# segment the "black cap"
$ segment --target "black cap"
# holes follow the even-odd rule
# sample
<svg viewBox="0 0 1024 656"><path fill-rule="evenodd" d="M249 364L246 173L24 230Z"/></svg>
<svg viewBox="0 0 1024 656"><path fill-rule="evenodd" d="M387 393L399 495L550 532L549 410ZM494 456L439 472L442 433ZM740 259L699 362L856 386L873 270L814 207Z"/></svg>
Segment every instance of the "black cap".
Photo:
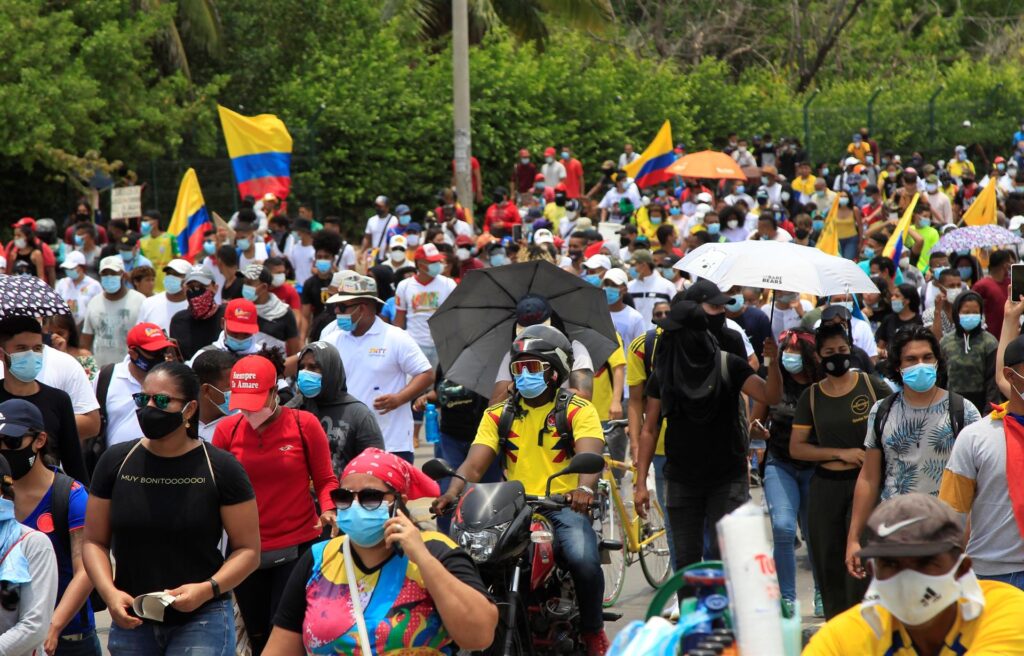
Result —
<svg viewBox="0 0 1024 656"><path fill-rule="evenodd" d="M44 429L43 418L38 408L33 404L22 399L11 399L0 404L0 435L11 437L21 437L31 430L40 431Z"/></svg>
<svg viewBox="0 0 1024 656"><path fill-rule="evenodd" d="M129 232L122 237L117 246L120 249L124 250L133 249L138 244L139 236L133 232Z"/></svg>
<svg viewBox="0 0 1024 656"><path fill-rule="evenodd" d="M732 298L721 291L717 285L709 280L705 279L700 279L685 291L683 299L697 303L706 303L713 305L723 306L731 302Z"/></svg>
<svg viewBox="0 0 1024 656"><path fill-rule="evenodd" d="M1024 362L1024 336L1019 336L1008 344L1004 353L1004 367L1012 367Z"/></svg>
<svg viewBox="0 0 1024 656"><path fill-rule="evenodd" d="M529 326L542 323L550 319L552 311L551 307L547 299L542 296L535 294L527 294L520 299L516 307L516 313L517 323L521 326Z"/></svg>
<svg viewBox="0 0 1024 656"><path fill-rule="evenodd" d="M664 330L671 331L686 328L699 331L707 329L707 318L698 302L690 300L680 300L672 304L667 317L655 323Z"/></svg>

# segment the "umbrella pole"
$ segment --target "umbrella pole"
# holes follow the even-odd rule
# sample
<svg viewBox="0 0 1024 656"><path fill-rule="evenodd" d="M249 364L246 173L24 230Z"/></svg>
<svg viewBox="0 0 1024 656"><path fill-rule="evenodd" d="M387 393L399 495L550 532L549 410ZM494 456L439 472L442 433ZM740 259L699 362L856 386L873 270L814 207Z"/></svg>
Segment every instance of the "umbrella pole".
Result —
<svg viewBox="0 0 1024 656"><path fill-rule="evenodd" d="M770 324L770 329L773 333L774 320L774 316L776 299L776 290L772 289L771 301ZM770 364L770 358L765 358L763 365L767 368Z"/></svg>

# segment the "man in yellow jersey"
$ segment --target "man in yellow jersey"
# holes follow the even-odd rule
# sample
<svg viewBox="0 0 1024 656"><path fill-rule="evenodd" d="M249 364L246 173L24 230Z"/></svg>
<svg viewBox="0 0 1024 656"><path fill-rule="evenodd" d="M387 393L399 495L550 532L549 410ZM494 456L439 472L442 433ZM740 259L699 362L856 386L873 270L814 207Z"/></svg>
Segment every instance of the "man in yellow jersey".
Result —
<svg viewBox="0 0 1024 656"><path fill-rule="evenodd" d="M154 291L158 293L165 290L164 283L165 269L170 262L177 257L177 244L173 236L161 230L161 216L158 210L147 210L142 217L140 224L141 239L139 241L139 250L152 264L157 276Z"/></svg>
<svg viewBox="0 0 1024 656"><path fill-rule="evenodd" d="M977 580L970 558L963 552L964 534L958 515L944 502L929 495L915 493L893 497L879 505L871 515L862 540L863 547L858 553L874 578L862 603L833 618L816 634L803 652L804 656L931 656L1024 654L1024 630L1020 629L1024 612L1024 592L1004 582Z"/></svg>
<svg viewBox="0 0 1024 656"><path fill-rule="evenodd" d="M566 466L574 453L603 453L604 440L598 413L590 402L572 393L559 391L572 369L572 345L563 334L552 326L534 325L523 329L512 343L510 369L514 382L514 394L505 402L492 406L484 413L475 439L458 473L469 481L479 481L495 458L502 456L506 479L521 481L528 495L544 495L547 478ZM610 645L603 629L602 602L604 595L604 581L596 536L588 513L599 474L559 476L552 484L552 496L564 495L572 505L556 511L540 510L552 522L556 543L556 559L572 576L579 604L582 636L590 656L603 655ZM453 478L448 491L433 503L432 511L437 513L455 502L465 485L461 480Z"/></svg>

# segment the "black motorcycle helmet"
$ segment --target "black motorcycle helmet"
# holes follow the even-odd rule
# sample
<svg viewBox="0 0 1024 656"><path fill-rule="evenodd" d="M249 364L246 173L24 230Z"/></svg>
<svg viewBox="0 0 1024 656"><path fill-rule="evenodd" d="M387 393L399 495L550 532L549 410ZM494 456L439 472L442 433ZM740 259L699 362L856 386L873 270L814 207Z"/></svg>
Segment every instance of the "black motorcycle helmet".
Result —
<svg viewBox="0 0 1024 656"><path fill-rule="evenodd" d="M526 327L517 336L513 342L511 350L511 361L515 361L519 356L529 355L548 363L556 373L556 377L553 382L558 385L567 380L572 366L572 345L565 335L552 326L541 324Z"/></svg>

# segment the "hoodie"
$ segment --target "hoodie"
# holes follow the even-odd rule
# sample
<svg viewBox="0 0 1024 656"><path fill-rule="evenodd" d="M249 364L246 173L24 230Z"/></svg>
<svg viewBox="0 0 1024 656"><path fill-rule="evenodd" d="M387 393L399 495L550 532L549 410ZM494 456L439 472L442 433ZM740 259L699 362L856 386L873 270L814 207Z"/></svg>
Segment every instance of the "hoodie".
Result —
<svg viewBox="0 0 1024 656"><path fill-rule="evenodd" d="M332 457L332 466L339 476L349 461L369 447L385 448L382 433L374 415L367 406L347 392L346 376L340 355L334 346L326 342L318 341L307 345L299 354L299 362L308 353L312 353L321 371L321 391L317 396L308 398L297 392L295 397L287 403L286 407L302 409L312 413L319 418L327 437Z"/></svg>
<svg viewBox="0 0 1024 656"><path fill-rule="evenodd" d="M981 296L974 291L967 291L960 294L953 303L952 320L955 327L954 332L944 335L940 343L943 356L947 360L948 380L949 389L962 395L981 409L987 408L989 403L997 403L1002 400L995 383L995 361L998 342L984 327L984 322L969 332L960 325L959 319L962 306L969 301L975 301L980 307L984 307Z"/></svg>

